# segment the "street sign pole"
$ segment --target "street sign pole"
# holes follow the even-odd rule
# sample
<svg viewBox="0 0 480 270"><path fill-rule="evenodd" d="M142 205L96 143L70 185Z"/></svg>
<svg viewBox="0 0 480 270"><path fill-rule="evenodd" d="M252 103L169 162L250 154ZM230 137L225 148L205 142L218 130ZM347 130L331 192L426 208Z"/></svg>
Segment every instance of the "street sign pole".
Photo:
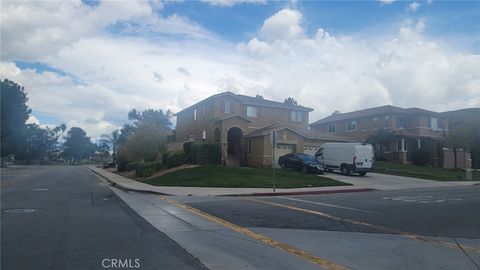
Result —
<svg viewBox="0 0 480 270"><path fill-rule="evenodd" d="M273 186L273 192L276 192L275 182L276 180L275 169L275 165L276 161L275 156L276 138L276 132L274 129L272 132L272 168Z"/></svg>

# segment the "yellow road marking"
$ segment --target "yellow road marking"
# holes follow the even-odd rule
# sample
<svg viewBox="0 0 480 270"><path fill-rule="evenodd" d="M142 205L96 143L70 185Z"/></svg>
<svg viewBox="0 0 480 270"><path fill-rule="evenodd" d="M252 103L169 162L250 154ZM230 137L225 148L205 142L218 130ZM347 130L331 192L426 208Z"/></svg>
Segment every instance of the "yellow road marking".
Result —
<svg viewBox="0 0 480 270"><path fill-rule="evenodd" d="M389 228L384 226L371 224L366 222L358 221L346 218L337 217L329 214L316 211L283 204L265 201L256 199L248 198L247 200L265 204L269 205L303 212L308 213L326 218L332 220L351 223L351 224L364 226L390 233L394 233L408 238L422 241L435 243L444 246L451 248L460 248L456 243L451 243L439 240L429 238L411 233ZM480 249L474 247L470 247L465 245L460 246L467 251L471 251L480 253Z"/></svg>
<svg viewBox="0 0 480 270"><path fill-rule="evenodd" d="M322 258L317 256L312 255L304 251L290 245L283 243L277 241L264 235L254 232L248 229L232 223L222 219L199 210L183 203L179 203L164 196L160 196L161 199L169 203L187 210L211 221L215 223L223 226L232 230L236 232L241 233L253 239L261 242L267 245L283 250L292 254L300 257L313 263L317 264L326 269L331 270L345 270L349 269L349 268L333 263Z"/></svg>

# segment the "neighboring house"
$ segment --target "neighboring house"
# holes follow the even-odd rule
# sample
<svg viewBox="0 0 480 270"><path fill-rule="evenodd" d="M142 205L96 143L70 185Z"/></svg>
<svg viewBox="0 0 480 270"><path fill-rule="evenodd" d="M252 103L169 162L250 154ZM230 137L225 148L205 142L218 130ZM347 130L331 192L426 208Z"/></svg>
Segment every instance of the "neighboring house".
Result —
<svg viewBox="0 0 480 270"><path fill-rule="evenodd" d="M388 105L345 113L336 112L329 116L310 124L310 128L315 131L324 132L333 135L339 135L351 138L358 142L364 142L380 130L388 130L393 132L394 136L390 141L383 144L374 146L376 157L379 158L383 157L388 160L395 160L406 163L412 160L412 155L415 149L423 149L429 152L429 163L433 166L442 166L441 159L443 152L443 143L445 135L449 128L447 119L441 113L415 108L410 108L406 109Z"/></svg>
<svg viewBox="0 0 480 270"><path fill-rule="evenodd" d="M308 131L308 125L309 113L314 109L300 106L267 100L260 97L251 97L227 92L223 92L209 97L177 113L176 138L176 144L180 145L189 140L200 140L220 143L222 154L222 163L227 165L246 164L252 166L272 166L272 148L271 135L273 131L277 131L277 145L275 149L276 162L278 162L278 157L285 154L295 152L313 154L325 141L352 141L348 139L333 135Z"/></svg>
<svg viewBox="0 0 480 270"><path fill-rule="evenodd" d="M455 154L452 149L445 149L444 158L444 167L447 168L466 168L470 167L469 164L473 168L480 168L480 152L473 151L470 153L465 149L456 149ZM480 126L480 108L467 108L453 111L449 111L441 113L443 118L448 118L449 122L449 127L452 132L457 128L462 128L463 124Z"/></svg>

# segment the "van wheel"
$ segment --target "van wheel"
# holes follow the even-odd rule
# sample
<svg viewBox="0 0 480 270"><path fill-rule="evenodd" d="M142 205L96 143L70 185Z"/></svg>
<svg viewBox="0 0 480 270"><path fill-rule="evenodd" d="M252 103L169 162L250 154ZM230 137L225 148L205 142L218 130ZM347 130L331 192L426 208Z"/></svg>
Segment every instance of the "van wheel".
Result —
<svg viewBox="0 0 480 270"><path fill-rule="evenodd" d="M281 166L282 169L286 170L287 168L287 167L285 163L282 163Z"/></svg>
<svg viewBox="0 0 480 270"><path fill-rule="evenodd" d="M342 166L341 170L341 174L345 175L349 175L350 173L349 168L348 170L348 166L344 165L345 166Z"/></svg>
<svg viewBox="0 0 480 270"><path fill-rule="evenodd" d="M302 173L306 174L307 173L308 173L307 167L303 166L305 167L302 167Z"/></svg>
<svg viewBox="0 0 480 270"><path fill-rule="evenodd" d="M364 176L368 173L366 172L359 172L360 177L361 176Z"/></svg>

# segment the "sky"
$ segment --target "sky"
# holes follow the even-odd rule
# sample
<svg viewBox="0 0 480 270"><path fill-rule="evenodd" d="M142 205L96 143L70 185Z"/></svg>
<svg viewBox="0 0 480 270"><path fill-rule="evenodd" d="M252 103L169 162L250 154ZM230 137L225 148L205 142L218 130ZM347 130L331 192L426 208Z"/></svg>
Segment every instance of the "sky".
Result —
<svg viewBox="0 0 480 270"><path fill-rule="evenodd" d="M280 101L293 96L299 104L315 109L310 115L311 123L337 111L345 112L389 104L402 107L418 107L439 112L480 106L480 1L399 1L391 0L369 1L283 1L269 2L265 0L137 1L1 1L0 78L13 80L26 88L32 113L28 122L46 126L65 125L82 127L93 139L119 128L126 122L129 110L159 109L177 112L211 95L226 91Z"/></svg>

